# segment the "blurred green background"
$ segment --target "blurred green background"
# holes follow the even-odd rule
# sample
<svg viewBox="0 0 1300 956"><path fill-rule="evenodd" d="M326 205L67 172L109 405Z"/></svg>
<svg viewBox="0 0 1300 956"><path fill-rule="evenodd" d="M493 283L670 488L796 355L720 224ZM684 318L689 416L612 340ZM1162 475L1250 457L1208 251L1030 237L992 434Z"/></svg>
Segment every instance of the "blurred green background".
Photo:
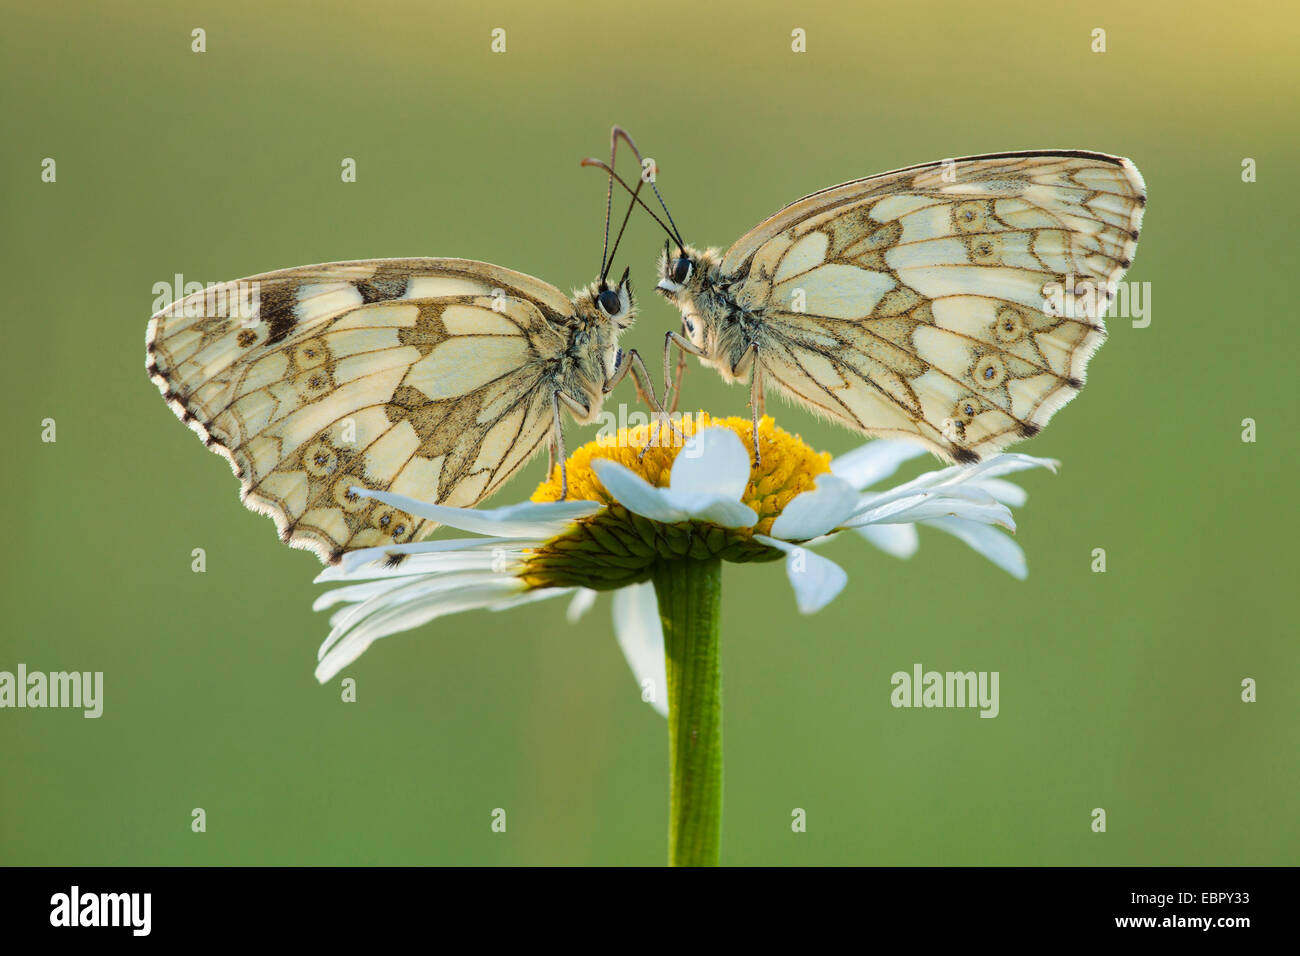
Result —
<svg viewBox="0 0 1300 956"><path fill-rule="evenodd" d="M1029 504L1017 513L1031 577L1018 583L942 533L924 531L919 555L899 562L847 537L826 550L851 573L848 591L817 617L798 616L780 565L727 566L724 621L726 864L1294 864L1300 847L1295 590L1295 232L1300 196L1288 176L1297 156L1296 11L1273 3L1095 3L1061 12L1037 2L872 4L669 1L627 8L598 3L156 3L5 5L2 182L6 333L1 493L9 504L0 669L104 671L105 715L88 721L75 711L0 710L0 862L7 864L660 864L666 848L666 727L644 703L612 636L607 597L577 628L565 624L562 602L454 618L379 643L356 664L357 703L311 676L326 620L310 610L317 559L278 545L271 521L242 509L231 472L171 415L143 371L143 334L159 280L221 281L276 268L347 258L442 255L489 259L569 288L590 280L598 260L604 183L577 160L606 151L610 124L625 124L660 165L660 185L691 242L724 245L791 199L846 179L945 156L1034 147L1092 148L1132 156L1146 177L1151 201L1131 280L1152 283L1151 327L1114 320L1085 392L1022 450L1063 459L1061 474L1028 473ZM891 709L889 675L914 665L1001 672L1001 712ZM628 343L653 356L676 315L650 292L657 231L638 217L619 256L639 282L644 312ZM693 365L686 400L715 412L745 414L746 394ZM777 403L778 422L837 454L858 439ZM537 461L492 503L525 498L543 471ZM492 28L507 29L507 53L489 53ZM358 183L340 183L342 158L357 159ZM1258 703L1240 702L1242 678L1258 680ZM40 182L42 158L57 159L57 184ZM1241 182L1242 158L1258 160L1258 183ZM1107 809L1108 833L1090 831L1092 808ZM1244 417L1258 420L1258 443L1240 441ZM1107 549L1108 573L1090 573L1095 547ZM807 54L790 52L793 28L807 30ZM193 807L207 810L207 833L190 832ZM790 832L794 807L808 811L807 833ZM1108 52L1090 52L1092 29L1106 29ZM40 442L45 417L57 419L57 444ZM207 30L207 53L190 52L193 28ZM194 547L207 549L207 573L191 573ZM508 811L507 833L490 832L495 807Z"/></svg>

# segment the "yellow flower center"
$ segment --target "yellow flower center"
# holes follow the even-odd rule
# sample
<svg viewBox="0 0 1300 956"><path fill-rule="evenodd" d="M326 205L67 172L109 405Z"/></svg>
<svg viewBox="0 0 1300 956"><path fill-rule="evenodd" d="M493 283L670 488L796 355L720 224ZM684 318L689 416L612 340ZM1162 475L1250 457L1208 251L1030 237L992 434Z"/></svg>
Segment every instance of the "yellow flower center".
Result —
<svg viewBox="0 0 1300 956"><path fill-rule="evenodd" d="M754 466L752 421L736 417L716 419L703 412L676 422L680 434L688 437L704 427L722 426L738 435L751 461L750 479L741 500L760 516L754 528L726 529L703 522L689 521L666 525L631 513L607 492L591 468L593 460L604 459L619 463L657 487L668 487L673 462L683 443L667 426L639 426L597 439L576 450L566 461L569 500L589 500L604 503L608 507L531 552L520 575L532 587L587 587L599 590L615 589L649 579L656 561L719 559L736 562L769 561L783 557L780 551L753 540L753 533L768 534L776 518L794 497L814 488L816 476L830 472L830 454L814 452L802 439L779 428L765 415L759 423L760 465ZM560 501L561 483L559 466L531 495L534 502Z"/></svg>
<svg viewBox="0 0 1300 956"><path fill-rule="evenodd" d="M725 427L738 435L747 450L751 464L750 479L741 500L756 511L760 519L751 532L768 534L775 519L795 496L813 489L817 475L829 473L831 454L812 450L801 438L776 426L770 415L760 418L758 434L762 463L753 466L753 428L751 420L735 417L717 419L702 411L694 415L683 415L678 423L679 432L687 437L706 427ZM672 464L681 449L681 441L665 426L642 425L606 435L577 449L566 462L569 499L588 500L611 504L615 502L601 484L591 466L595 459L607 459L623 465L656 487L669 487ZM560 468L556 465L550 478L539 486L530 499L539 502L560 501L561 489Z"/></svg>

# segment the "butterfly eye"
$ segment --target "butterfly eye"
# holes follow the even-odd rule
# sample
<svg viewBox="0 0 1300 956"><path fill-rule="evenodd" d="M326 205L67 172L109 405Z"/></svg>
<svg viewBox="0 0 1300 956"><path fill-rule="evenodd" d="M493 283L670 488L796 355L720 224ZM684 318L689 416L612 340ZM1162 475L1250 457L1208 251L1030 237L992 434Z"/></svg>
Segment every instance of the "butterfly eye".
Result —
<svg viewBox="0 0 1300 956"><path fill-rule="evenodd" d="M689 258L678 258L674 261L672 273L672 281L680 285L685 283L689 279L692 269L692 264Z"/></svg>
<svg viewBox="0 0 1300 956"><path fill-rule="evenodd" d="M622 309L622 302L618 292L608 289L599 294L597 298L597 303L602 312L609 316L617 315Z"/></svg>
<svg viewBox="0 0 1300 956"><path fill-rule="evenodd" d="M690 319L683 317L683 325L688 335L693 335L695 328Z"/></svg>

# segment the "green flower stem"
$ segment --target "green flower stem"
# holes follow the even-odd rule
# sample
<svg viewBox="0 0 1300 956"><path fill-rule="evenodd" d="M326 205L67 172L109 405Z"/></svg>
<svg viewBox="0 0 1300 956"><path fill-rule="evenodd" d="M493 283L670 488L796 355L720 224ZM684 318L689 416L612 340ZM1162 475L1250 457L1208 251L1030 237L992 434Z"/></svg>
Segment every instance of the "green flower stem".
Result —
<svg viewBox="0 0 1300 956"><path fill-rule="evenodd" d="M703 560L661 560L655 564L653 577L664 634L667 672L670 776L669 866L717 866L719 861L722 808L722 729L719 618L721 583L721 562L717 557Z"/></svg>

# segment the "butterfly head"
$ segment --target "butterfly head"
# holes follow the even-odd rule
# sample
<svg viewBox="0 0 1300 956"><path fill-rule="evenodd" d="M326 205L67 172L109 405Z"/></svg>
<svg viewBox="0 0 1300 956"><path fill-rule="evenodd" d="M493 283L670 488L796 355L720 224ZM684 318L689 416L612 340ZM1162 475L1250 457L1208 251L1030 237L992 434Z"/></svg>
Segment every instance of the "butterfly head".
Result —
<svg viewBox="0 0 1300 956"><path fill-rule="evenodd" d="M633 324L636 314L635 300L627 269L616 283L610 280L597 280L574 294L573 298L576 320L570 329L570 348L580 357L578 361L582 377L595 395L614 372L621 357L618 341L621 333Z"/></svg>
<svg viewBox="0 0 1300 956"><path fill-rule="evenodd" d="M701 277L701 266L706 254L689 246L678 246L674 248L670 242L666 241L657 265L658 281L656 290L669 299L676 299L684 293L689 294L699 288Z"/></svg>
<svg viewBox="0 0 1300 956"><path fill-rule="evenodd" d="M683 333L696 347L706 347L706 331L700 316L701 306L700 297L714 277L718 268L718 256L715 250L698 250L688 245L674 247L666 243L658 263L658 283L655 289L675 304L682 313Z"/></svg>
<svg viewBox="0 0 1300 956"><path fill-rule="evenodd" d="M575 294L574 303L577 314L591 327L608 326L616 336L618 332L631 326L635 320L636 306L630 280L630 269L627 269L616 283L606 279L600 279Z"/></svg>

